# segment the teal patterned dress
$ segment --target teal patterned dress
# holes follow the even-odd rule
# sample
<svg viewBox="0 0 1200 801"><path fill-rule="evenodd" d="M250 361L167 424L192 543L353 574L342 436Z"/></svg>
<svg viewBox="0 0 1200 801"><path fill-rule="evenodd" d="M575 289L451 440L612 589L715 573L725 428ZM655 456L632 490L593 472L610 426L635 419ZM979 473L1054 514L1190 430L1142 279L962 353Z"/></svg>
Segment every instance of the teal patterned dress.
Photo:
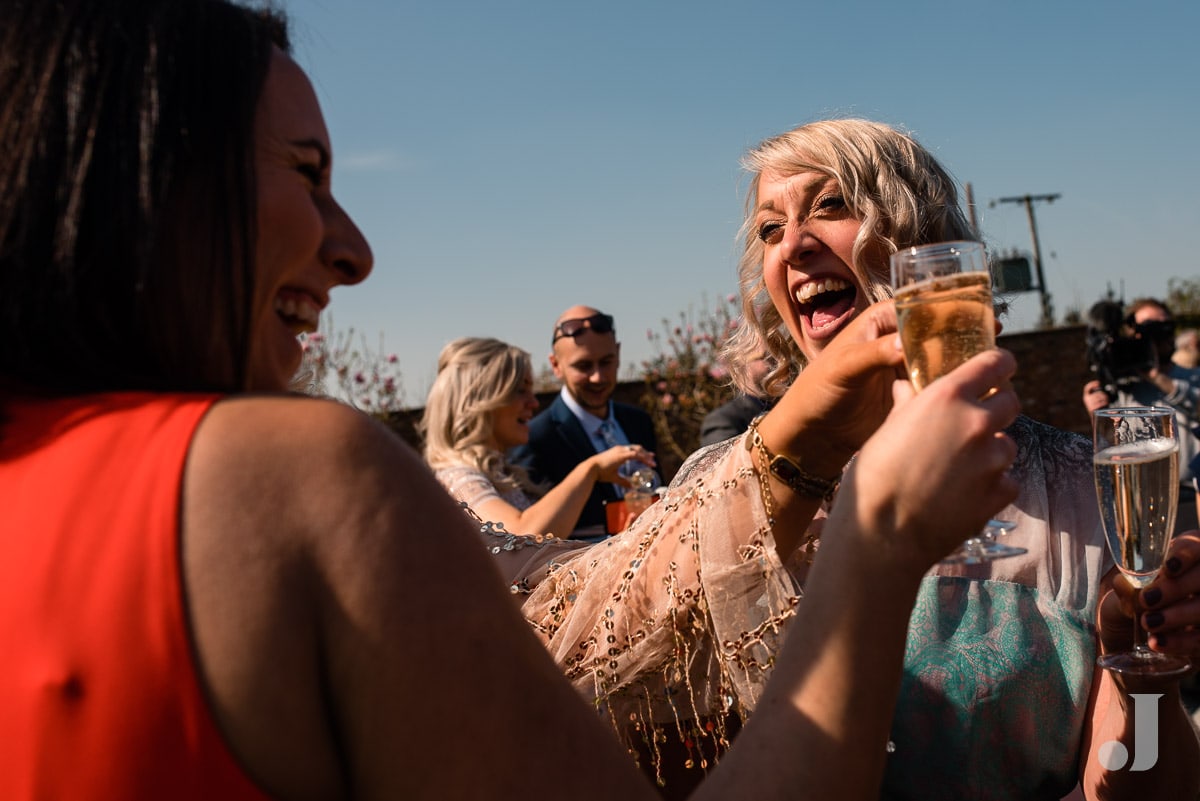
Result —
<svg viewBox="0 0 1200 801"><path fill-rule="evenodd" d="M1084 717L1098 648L1095 620L1099 581L1111 565L1100 530L1091 473L1091 446L1086 439L1020 419L1009 432L1021 446L1015 473L1021 477L1022 494L1002 516L1019 523L1006 540L1027 548L1030 553L975 567L938 567L924 579L910 623L904 673L891 735L896 749L890 754L884 782L884 799L1059 799L1076 787Z"/></svg>

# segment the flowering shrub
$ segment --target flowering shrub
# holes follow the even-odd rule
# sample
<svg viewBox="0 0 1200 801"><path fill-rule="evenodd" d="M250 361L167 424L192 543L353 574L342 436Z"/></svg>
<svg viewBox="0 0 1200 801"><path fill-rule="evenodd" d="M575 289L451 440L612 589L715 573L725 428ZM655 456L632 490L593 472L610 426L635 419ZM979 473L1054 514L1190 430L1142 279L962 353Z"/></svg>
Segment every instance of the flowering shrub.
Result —
<svg viewBox="0 0 1200 801"><path fill-rule="evenodd" d="M295 383L298 390L308 394L331 397L382 419L404 407L404 398L399 358L394 354L385 355L381 334L379 351L373 351L367 346L365 337L359 336L357 348L354 328L329 334L318 332L302 336L303 358Z"/></svg>
<svg viewBox="0 0 1200 801"><path fill-rule="evenodd" d="M723 301L702 309L693 320L692 309L680 313L676 323L664 317L661 332L648 331L647 335L657 354L643 363L644 390L641 401L654 420L659 446L659 462L667 460L680 463L699 447L700 426L708 412L733 398L737 390L729 383L728 374L718 357L721 347L737 323L738 297L730 294Z"/></svg>

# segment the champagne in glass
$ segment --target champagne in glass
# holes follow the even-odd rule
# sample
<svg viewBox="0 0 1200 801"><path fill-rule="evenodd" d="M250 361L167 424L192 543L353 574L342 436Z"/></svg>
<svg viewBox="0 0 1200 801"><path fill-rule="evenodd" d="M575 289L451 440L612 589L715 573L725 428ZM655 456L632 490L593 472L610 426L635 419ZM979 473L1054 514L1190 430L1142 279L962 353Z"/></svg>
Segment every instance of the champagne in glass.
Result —
<svg viewBox="0 0 1200 801"><path fill-rule="evenodd" d="M949 372L976 354L995 347L993 305L988 272L971 272L955 275L936 276L898 289L895 296L898 324L910 379L916 389L921 390L931 381Z"/></svg>
<svg viewBox="0 0 1200 801"><path fill-rule="evenodd" d="M968 241L953 241L906 248L891 256L891 273L899 331L910 381L918 391L978 353L995 347L995 326L990 276L982 243ZM1014 527L1010 521L990 520L981 535L967 539L959 549L944 559L944 563L978 564L995 559L1027 553L1025 549L999 543L994 537Z"/></svg>
<svg viewBox="0 0 1200 801"><path fill-rule="evenodd" d="M1094 415L1094 471L1100 515L1108 546L1116 564L1126 580L1139 589L1152 582L1162 566L1173 529L1178 496L1178 444L1173 410L1157 408L1130 407L1099 410ZM1115 672L1163 676L1181 675L1191 669L1188 660L1151 651L1144 642L1136 613L1134 619L1134 643L1131 651L1105 654L1098 659L1100 666Z"/></svg>
<svg viewBox="0 0 1200 801"><path fill-rule="evenodd" d="M1095 482L1108 545L1117 565L1132 583L1139 587L1147 585L1161 568L1174 523L1178 485L1178 446L1165 440L1111 446L1094 455Z"/></svg>

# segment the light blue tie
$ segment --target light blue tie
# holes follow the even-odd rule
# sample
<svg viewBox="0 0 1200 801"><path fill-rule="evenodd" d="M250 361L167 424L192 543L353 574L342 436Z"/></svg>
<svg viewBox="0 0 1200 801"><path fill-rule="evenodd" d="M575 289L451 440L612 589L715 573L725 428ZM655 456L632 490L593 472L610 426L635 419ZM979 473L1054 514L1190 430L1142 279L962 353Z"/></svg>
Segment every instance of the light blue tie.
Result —
<svg viewBox="0 0 1200 801"><path fill-rule="evenodd" d="M615 428L610 418L604 420L599 427L599 435L608 447L619 446L625 444L619 441ZM613 488L619 498L624 496L624 487L613 483Z"/></svg>
<svg viewBox="0 0 1200 801"><path fill-rule="evenodd" d="M607 419L601 422L599 429L600 436L608 447L616 446L626 444L619 440L616 434L615 428L612 423L611 419Z"/></svg>

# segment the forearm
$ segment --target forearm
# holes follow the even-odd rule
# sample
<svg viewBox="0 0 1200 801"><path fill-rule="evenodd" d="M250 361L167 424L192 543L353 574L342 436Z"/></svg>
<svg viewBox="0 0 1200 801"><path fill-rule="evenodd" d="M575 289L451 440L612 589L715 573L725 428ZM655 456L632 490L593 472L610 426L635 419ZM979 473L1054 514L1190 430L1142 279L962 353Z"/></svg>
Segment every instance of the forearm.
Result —
<svg viewBox="0 0 1200 801"><path fill-rule="evenodd" d="M1194 728L1181 703L1177 683L1118 686L1110 674L1098 670L1098 686L1089 734L1086 738L1082 784L1086 797L1095 801L1160 799L1164 801L1179 799L1194 801L1200 793L1200 745ZM1115 749L1107 743L1119 743L1124 750ZM1139 720L1144 731L1139 738ZM1109 755L1107 763L1101 753Z"/></svg>
<svg viewBox="0 0 1200 801"><path fill-rule="evenodd" d="M568 537L576 525L596 482L598 469L591 458L576 466L572 471L535 503L521 513L521 533L553 534L562 538Z"/></svg>
<svg viewBox="0 0 1200 801"><path fill-rule="evenodd" d="M841 537L831 538L822 550L780 654L771 683L738 740L738 746L722 760L721 769L702 786L698 798L733 797L763 799L807 798L878 799L891 721L899 685L908 620L920 581L917 571L896 571L892 555L846 530L840 520Z"/></svg>
<svg viewBox="0 0 1200 801"><path fill-rule="evenodd" d="M762 447L754 445L752 430L741 446L751 448L750 460L760 483L766 478L766 485L762 486L763 502L775 522L774 529L777 551L785 563L802 539L824 499L812 493L798 492L767 468L774 455L785 455L800 465L803 471L825 481L841 477L844 466L853 454L830 444L816 426L799 426L785 417L786 411L779 410L764 418L758 426Z"/></svg>

